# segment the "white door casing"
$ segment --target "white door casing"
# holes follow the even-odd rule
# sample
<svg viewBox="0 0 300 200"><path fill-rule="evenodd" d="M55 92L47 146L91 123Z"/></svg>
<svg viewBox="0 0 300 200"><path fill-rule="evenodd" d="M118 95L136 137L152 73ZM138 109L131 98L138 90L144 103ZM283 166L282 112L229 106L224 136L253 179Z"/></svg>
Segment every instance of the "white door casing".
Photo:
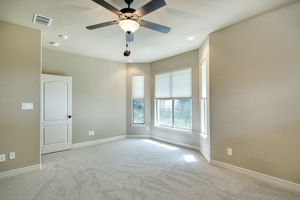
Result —
<svg viewBox="0 0 300 200"><path fill-rule="evenodd" d="M42 154L44 154L63 150L70 149L72 145L72 77L52 75L42 74L41 77L41 142L41 150Z"/></svg>

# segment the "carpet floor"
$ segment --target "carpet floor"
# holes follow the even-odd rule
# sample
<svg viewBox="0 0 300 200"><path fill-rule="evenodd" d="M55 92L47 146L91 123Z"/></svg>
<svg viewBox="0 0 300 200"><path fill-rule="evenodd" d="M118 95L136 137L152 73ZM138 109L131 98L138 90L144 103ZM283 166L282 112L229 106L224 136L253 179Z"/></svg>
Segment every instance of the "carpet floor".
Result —
<svg viewBox="0 0 300 200"><path fill-rule="evenodd" d="M249 176L241 174L228 170L212 166L205 162L198 152L148 139L126 139L117 141L45 155L42 157L43 169L36 171L0 180L0 200L122 200L300 200L300 196L273 186Z"/></svg>

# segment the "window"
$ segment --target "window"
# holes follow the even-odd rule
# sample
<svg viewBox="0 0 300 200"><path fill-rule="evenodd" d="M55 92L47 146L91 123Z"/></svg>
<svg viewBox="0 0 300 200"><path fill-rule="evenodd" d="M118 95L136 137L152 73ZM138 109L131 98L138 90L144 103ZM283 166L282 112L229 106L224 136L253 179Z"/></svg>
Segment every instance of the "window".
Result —
<svg viewBox="0 0 300 200"><path fill-rule="evenodd" d="M173 124L172 120L173 112L172 100L165 100L161 99L160 101L158 98L157 103L157 121L158 125L171 127Z"/></svg>
<svg viewBox="0 0 300 200"><path fill-rule="evenodd" d="M144 124L145 122L145 114L144 95L144 76L133 76L132 79L132 124Z"/></svg>
<svg viewBox="0 0 300 200"><path fill-rule="evenodd" d="M192 130L192 94L191 73L191 69L186 69L184 70L176 71L168 73L161 74L155 75L155 125L158 126L173 128L187 130Z"/></svg>
<svg viewBox="0 0 300 200"><path fill-rule="evenodd" d="M178 100L174 100L174 127L184 129L191 129L192 127L192 100L190 99L176 99Z"/></svg>
<svg viewBox="0 0 300 200"><path fill-rule="evenodd" d="M144 124L144 99L133 99L133 124Z"/></svg>
<svg viewBox="0 0 300 200"><path fill-rule="evenodd" d="M200 119L201 123L201 134L205 134L206 136L207 132L207 107L206 103L207 99L201 99L200 102L201 106L200 104L201 113L200 111L201 116L200 118L201 120Z"/></svg>
<svg viewBox="0 0 300 200"><path fill-rule="evenodd" d="M207 136L208 123L207 118L208 118L207 99L208 81L208 77L207 79L208 73L207 64L206 60L204 60L201 65L201 71L200 69L201 76L200 74L201 79L201 83L200 102L200 130L202 135Z"/></svg>

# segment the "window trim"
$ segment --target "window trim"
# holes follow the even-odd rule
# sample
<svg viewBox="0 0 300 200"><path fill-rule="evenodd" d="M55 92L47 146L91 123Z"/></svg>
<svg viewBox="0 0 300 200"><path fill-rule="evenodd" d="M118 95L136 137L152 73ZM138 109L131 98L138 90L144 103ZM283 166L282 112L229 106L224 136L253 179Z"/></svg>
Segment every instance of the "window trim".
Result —
<svg viewBox="0 0 300 200"><path fill-rule="evenodd" d="M136 128L142 128L146 127L146 126L145 122L144 124L131 124L131 127Z"/></svg>
<svg viewBox="0 0 300 200"><path fill-rule="evenodd" d="M180 98L175 97L171 98L155 98L154 101L154 126L163 129L167 129L172 130L176 132L192 133L193 131L193 101L192 97L184 97ZM191 102L192 119L191 117L192 126L191 129L179 128L174 126L175 116L175 114L174 109L175 109L174 105L174 101L176 100L180 100L183 99L187 99L191 100L192 104ZM157 101L160 100L172 100L172 126L162 125L158 124L158 110Z"/></svg>
<svg viewBox="0 0 300 200"><path fill-rule="evenodd" d="M208 127L208 120L207 122L208 118L207 103L207 98L201 98L200 101L200 110L201 108L200 115L200 132L202 135L206 135L207 137Z"/></svg>
<svg viewBox="0 0 300 200"><path fill-rule="evenodd" d="M158 130L162 130L170 132L181 133L189 135L192 135L193 131L192 129L190 130L185 129L171 128L171 127L156 125L155 123L154 128Z"/></svg>

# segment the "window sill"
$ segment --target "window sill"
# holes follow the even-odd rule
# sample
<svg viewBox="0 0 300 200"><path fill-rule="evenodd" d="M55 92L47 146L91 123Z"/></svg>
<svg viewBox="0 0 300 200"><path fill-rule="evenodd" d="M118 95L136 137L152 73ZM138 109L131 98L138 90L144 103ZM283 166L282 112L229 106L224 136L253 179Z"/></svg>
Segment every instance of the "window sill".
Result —
<svg viewBox="0 0 300 200"><path fill-rule="evenodd" d="M136 128L145 128L147 126L144 124L131 124L131 127Z"/></svg>
<svg viewBox="0 0 300 200"><path fill-rule="evenodd" d="M207 139L208 138L207 134L201 133L200 135L203 139Z"/></svg>
<svg viewBox="0 0 300 200"><path fill-rule="evenodd" d="M159 130L163 130L171 132L182 133L189 135L192 135L193 131L192 133L192 130L187 130L174 128L162 126L156 125L154 125L154 128Z"/></svg>

